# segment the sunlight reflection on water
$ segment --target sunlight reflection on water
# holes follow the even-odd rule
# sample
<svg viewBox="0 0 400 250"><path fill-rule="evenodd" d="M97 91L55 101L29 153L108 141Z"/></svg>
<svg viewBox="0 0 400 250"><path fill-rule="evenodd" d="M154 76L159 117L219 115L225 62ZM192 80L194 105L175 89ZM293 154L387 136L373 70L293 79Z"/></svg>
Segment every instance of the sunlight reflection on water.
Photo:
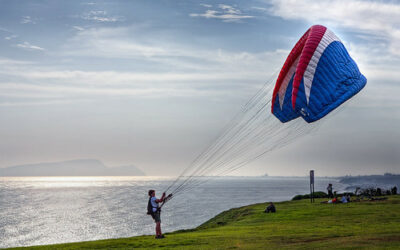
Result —
<svg viewBox="0 0 400 250"><path fill-rule="evenodd" d="M59 177L57 176L53 177L49 177L0 177L0 182L4 188L6 186L12 188L40 188L75 187L116 186L132 185L133 181L139 184L151 181L155 181L170 180L172 177L159 176L161 177L155 176L80 176L76 177L74 176Z"/></svg>
<svg viewBox="0 0 400 250"><path fill-rule="evenodd" d="M153 234L154 224L150 216L146 215L147 204L148 200L147 192L150 188L157 190L157 196L167 187L173 178L169 177L153 177L0 177L0 247L7 247L37 245L123 237L146 234ZM220 212L231 208L259 202L288 200L297 194L303 194L308 192L309 186L307 177L298 178L284 177L228 177L215 179L173 200L163 208L162 217L162 223L164 231L171 231L195 227L206 221ZM316 190L325 190L327 183L331 182L337 190L345 187L334 179L316 178Z"/></svg>

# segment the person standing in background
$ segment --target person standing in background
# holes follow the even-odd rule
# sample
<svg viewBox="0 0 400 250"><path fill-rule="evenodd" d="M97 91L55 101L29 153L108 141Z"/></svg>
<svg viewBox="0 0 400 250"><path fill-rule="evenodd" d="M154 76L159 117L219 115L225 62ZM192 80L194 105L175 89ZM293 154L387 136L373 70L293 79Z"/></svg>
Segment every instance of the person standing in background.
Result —
<svg viewBox="0 0 400 250"><path fill-rule="evenodd" d="M333 192L333 187L331 183L330 182L327 188L328 194L328 198L333 198L333 194L332 190Z"/></svg>

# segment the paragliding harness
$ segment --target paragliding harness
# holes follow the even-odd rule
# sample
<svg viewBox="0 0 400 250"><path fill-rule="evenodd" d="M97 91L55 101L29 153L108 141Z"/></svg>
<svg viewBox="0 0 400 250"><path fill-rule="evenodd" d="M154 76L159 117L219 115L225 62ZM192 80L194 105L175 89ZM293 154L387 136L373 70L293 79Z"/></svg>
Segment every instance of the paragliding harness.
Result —
<svg viewBox="0 0 400 250"><path fill-rule="evenodd" d="M154 220L155 218L155 213L160 212L161 212L161 208L170 198L171 200L172 194L171 194L166 197L165 197L163 202L162 202L161 206L153 207L152 202L151 204L151 199L152 197L149 198L148 202L147 211L147 215L151 215ZM153 208L156 208L157 209L154 213Z"/></svg>
<svg viewBox="0 0 400 250"><path fill-rule="evenodd" d="M161 209L158 207L153 207L152 203L151 202L151 198L153 197L150 197L148 203L147 210L147 214L152 216L153 219L155 219L155 213L158 212L158 211L161 212ZM156 212L153 211L153 208L156 208L157 209Z"/></svg>

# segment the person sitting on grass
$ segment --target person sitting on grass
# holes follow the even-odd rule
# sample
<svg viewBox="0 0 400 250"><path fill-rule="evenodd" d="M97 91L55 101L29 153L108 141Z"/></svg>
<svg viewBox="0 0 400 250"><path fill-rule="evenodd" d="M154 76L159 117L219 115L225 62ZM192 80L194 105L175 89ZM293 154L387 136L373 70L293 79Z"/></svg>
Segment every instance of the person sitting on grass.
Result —
<svg viewBox="0 0 400 250"><path fill-rule="evenodd" d="M329 203L327 204L337 203L338 201L339 200L335 197L336 198L330 199L331 200L320 202L323 203Z"/></svg>
<svg viewBox="0 0 400 250"><path fill-rule="evenodd" d="M154 220L156 224L155 230L156 234L155 238L157 239L166 238L164 237L166 236L162 235L161 226L161 221L160 216L161 210L159 206L159 203L161 203L164 201L165 197L165 193L163 193L162 197L159 199L156 198L155 194L155 190L149 190L148 193L149 197L148 208L148 214L150 214Z"/></svg>
<svg viewBox="0 0 400 250"><path fill-rule="evenodd" d="M269 212L274 213L276 212L276 209L273 203L271 202L270 201L270 205L266 208L264 212L267 213L271 213Z"/></svg>

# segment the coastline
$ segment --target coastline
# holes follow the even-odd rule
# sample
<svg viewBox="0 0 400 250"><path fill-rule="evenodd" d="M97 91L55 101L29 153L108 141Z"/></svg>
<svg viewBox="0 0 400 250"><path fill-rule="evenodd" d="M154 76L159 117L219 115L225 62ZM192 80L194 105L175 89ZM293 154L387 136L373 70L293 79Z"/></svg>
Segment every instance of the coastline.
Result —
<svg viewBox="0 0 400 250"><path fill-rule="evenodd" d="M123 238L142 235L151 235L154 231L154 227L151 217L146 215L147 197L147 189L154 189L158 191L165 190L166 185L171 182L171 178L146 176L144 177L28 177L5 180L0 180L0 190L3 195L1 215L0 238L0 248L55 244L70 242L79 242L115 238ZM279 177L250 178L246 177L220 178L205 183L202 187L183 194L179 199L175 199L164 207L162 216L163 232L171 232L182 229L190 229L200 225L227 209L244 206L265 201L272 201L276 202L288 200L298 194L305 194L308 190L308 178L304 177L289 178ZM317 179L318 190L324 190L329 179Z"/></svg>
<svg viewBox="0 0 400 250"><path fill-rule="evenodd" d="M394 195L383 201L367 201L344 204L321 204L322 199L318 199L311 205L309 200L275 202L277 213L273 214L267 214L263 212L267 203L261 203L230 209L219 214L196 228L166 233L166 238L158 241L151 235L145 235L126 238L111 239L50 245L35 246L9 249L79 249L86 248L107 249L111 248L120 249L144 249L158 247L186 249L233 248L247 248L251 249L264 248L344 248L365 247L378 249L383 248L400 248L400 195Z"/></svg>

